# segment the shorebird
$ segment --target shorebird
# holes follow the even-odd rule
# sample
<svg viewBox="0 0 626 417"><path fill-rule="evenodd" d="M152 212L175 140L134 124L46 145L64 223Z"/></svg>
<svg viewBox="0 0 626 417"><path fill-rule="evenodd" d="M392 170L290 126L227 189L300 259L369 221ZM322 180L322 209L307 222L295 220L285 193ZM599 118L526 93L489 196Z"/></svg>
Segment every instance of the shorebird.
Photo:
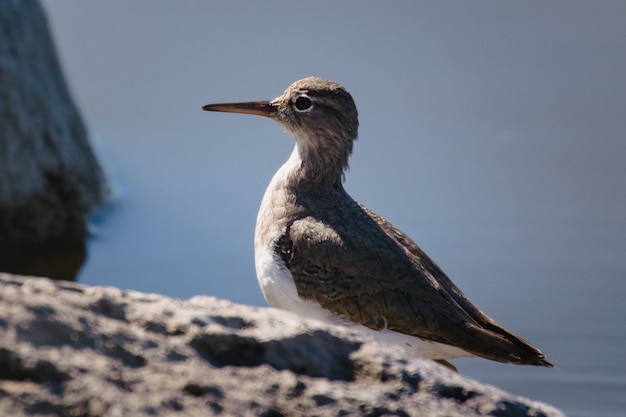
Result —
<svg viewBox="0 0 626 417"><path fill-rule="evenodd" d="M378 341L402 346L420 356L433 359L450 366L446 359L467 356L475 356L501 362L552 367L542 352L520 337L502 327L472 304L446 275L409 237L383 218L350 197L343 187L343 179L358 131L358 112L351 94L339 84L322 78L310 77L295 82L274 100L204 105L203 110L266 116L278 122L295 140L295 147L289 158L273 177L262 199L255 230L255 266L260 287L269 305L322 321L365 329Z"/></svg>

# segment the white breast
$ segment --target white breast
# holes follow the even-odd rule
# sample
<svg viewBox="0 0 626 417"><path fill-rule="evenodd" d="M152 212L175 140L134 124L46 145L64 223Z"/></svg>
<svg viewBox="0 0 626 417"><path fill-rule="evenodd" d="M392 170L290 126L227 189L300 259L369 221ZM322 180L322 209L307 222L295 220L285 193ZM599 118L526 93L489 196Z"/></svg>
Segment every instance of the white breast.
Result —
<svg viewBox="0 0 626 417"><path fill-rule="evenodd" d="M328 322L335 324L343 324L347 322L323 308L316 302L311 300L303 300L298 296L296 287L290 271L288 269L278 254L271 247L255 251L255 259L258 281L264 296L270 306L290 311L307 318Z"/></svg>
<svg viewBox="0 0 626 417"><path fill-rule="evenodd" d="M258 281L264 296L270 306L292 312L307 318L333 324L359 328L381 343L399 345L409 350L416 355L434 359L442 359L466 356L472 356L460 348L428 341L389 330L375 331L359 324L340 317L323 308L315 300L303 300L299 297L291 273L280 256L275 250L275 243L284 232L283 228L285 212L281 208L284 201L288 198L284 187L285 179L289 172L301 162L300 156L296 147L290 158L275 174L264 195L258 215L255 233L255 264Z"/></svg>
<svg viewBox="0 0 626 417"><path fill-rule="evenodd" d="M265 192L257 218L255 234L255 263L258 281L264 296L270 306L290 311L309 318L336 323L342 320L312 301L306 301L299 298L291 273L275 250L275 243L285 231L287 214L285 210L285 202L291 197L287 195L286 186L286 178L290 172L301 164L301 158L296 145L289 159L275 174Z"/></svg>

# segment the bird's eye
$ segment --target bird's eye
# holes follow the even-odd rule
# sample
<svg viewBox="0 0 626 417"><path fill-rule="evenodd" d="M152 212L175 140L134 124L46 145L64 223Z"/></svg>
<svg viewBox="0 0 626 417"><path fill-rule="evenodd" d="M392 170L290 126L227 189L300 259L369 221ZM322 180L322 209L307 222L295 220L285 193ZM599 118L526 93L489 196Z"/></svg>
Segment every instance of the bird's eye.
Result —
<svg viewBox="0 0 626 417"><path fill-rule="evenodd" d="M311 98L308 96L303 94L299 96L295 99L293 103L295 107L297 110L302 112L310 110L313 106L313 102Z"/></svg>

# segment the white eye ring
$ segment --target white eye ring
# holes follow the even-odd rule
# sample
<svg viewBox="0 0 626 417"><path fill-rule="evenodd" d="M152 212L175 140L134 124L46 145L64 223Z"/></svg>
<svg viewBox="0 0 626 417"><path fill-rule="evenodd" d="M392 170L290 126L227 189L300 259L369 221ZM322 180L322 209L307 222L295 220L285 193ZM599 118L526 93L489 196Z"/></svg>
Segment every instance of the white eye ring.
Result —
<svg viewBox="0 0 626 417"><path fill-rule="evenodd" d="M292 101L294 108L299 112L307 112L311 110L314 106L314 102L313 101L309 96L305 94L301 94L301 95L296 96Z"/></svg>

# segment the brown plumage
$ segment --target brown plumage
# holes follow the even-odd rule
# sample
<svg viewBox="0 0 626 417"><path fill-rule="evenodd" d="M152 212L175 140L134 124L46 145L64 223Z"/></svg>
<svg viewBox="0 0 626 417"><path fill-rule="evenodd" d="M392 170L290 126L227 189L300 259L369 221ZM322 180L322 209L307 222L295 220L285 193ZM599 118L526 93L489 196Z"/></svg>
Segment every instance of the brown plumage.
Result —
<svg viewBox="0 0 626 417"><path fill-rule="evenodd" d="M360 324L375 331L392 331L439 345L453 346L468 354L502 362L553 367L541 352L525 340L502 327L475 307L434 262L407 236L384 219L352 199L343 188L342 180L358 129L358 117L356 107L350 94L338 84L324 79L311 77L296 82L277 98L269 102L226 103L204 106L205 110L255 114L271 117L296 139L296 147L290 159L275 176L267 190L258 216L255 240L257 272L264 293L270 304L304 314L319 308L341 320ZM455 356L443 349L440 356L435 352L427 355L437 360ZM286 283L275 276L286 272L290 281ZM289 285L295 285L295 291L290 292ZM285 302L284 297L295 298Z"/></svg>

